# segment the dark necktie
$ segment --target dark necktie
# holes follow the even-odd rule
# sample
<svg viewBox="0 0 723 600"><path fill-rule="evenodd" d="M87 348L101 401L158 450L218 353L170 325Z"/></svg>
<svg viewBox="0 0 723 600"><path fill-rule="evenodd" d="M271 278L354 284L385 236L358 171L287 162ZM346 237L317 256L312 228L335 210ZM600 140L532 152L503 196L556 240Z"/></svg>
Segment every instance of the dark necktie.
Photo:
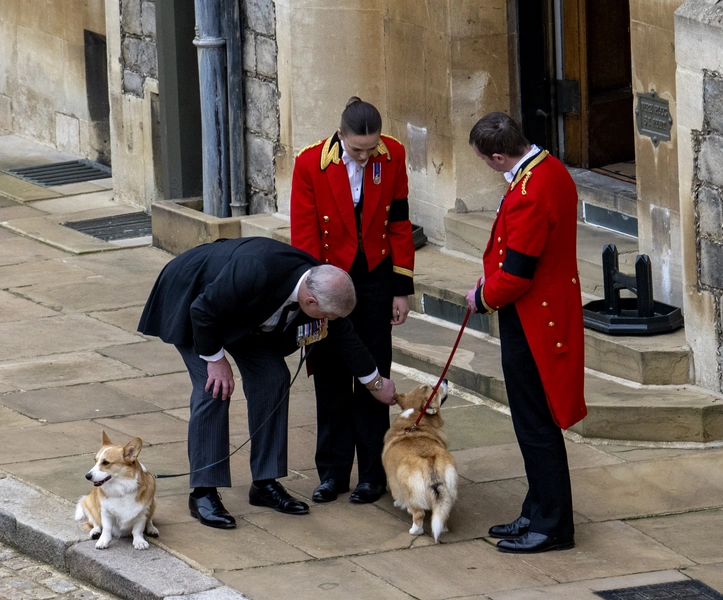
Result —
<svg viewBox="0 0 723 600"><path fill-rule="evenodd" d="M283 307L279 320L272 333L278 333L282 332L286 328L288 316L291 312L297 311L300 307L299 302L292 302Z"/></svg>

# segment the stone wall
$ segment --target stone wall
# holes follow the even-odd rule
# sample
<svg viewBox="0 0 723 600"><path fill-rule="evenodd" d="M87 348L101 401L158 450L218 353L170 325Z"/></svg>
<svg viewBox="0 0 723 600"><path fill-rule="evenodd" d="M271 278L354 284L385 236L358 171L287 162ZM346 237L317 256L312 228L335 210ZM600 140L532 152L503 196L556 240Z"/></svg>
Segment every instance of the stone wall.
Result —
<svg viewBox="0 0 723 600"><path fill-rule="evenodd" d="M122 86L122 92L143 98L144 94L144 82L147 77L157 79L158 71L155 35L156 31L155 0L120 0L120 21L122 52L121 57L123 71Z"/></svg>
<svg viewBox="0 0 723 600"><path fill-rule="evenodd" d="M277 211L277 195L275 183L276 155L279 144L279 96L277 62L276 12L273 0L243 0L244 12L244 40L243 55L246 120L245 124L247 193L250 214L272 213Z"/></svg>
<svg viewBox="0 0 723 600"><path fill-rule="evenodd" d="M375 105L383 115L384 131L398 138L407 148L410 185L410 210L413 221L424 226L426 234L437 241L444 241L444 215L450 210L472 210L495 209L502 190L502 180L478 161L467 145L469 131L479 117L492 110L510 111L512 88L510 46L514 46L514 27L506 0L444 0L433 2L410 0L276 0L280 103L280 148L277 157L276 185L279 196L279 211L287 214L294 157L300 149L332 134L338 128L340 115L349 97L355 94Z"/></svg>
<svg viewBox="0 0 723 600"><path fill-rule="evenodd" d="M64 151L93 160L109 161L108 114L100 118L89 110L89 92L86 69L86 30L101 42L105 33L104 0L2 0L0 11L0 128L26 136Z"/></svg>
<svg viewBox="0 0 723 600"><path fill-rule="evenodd" d="M674 13L684 0L630 0L632 68L632 85L634 94L656 92L657 96L669 102L670 113L674 121L670 141L662 141L655 145L650 137L635 132L635 146L638 204L639 252L651 256L655 298L660 301L682 307L680 217L678 190L678 140L675 126L676 116L676 79Z"/></svg>
<svg viewBox="0 0 723 600"><path fill-rule="evenodd" d="M721 357L723 346L723 175L721 169L723 160L723 7L712 0L688 0L675 12L675 26L678 102L678 158L686 337L693 351L696 384L723 393L723 361Z"/></svg>

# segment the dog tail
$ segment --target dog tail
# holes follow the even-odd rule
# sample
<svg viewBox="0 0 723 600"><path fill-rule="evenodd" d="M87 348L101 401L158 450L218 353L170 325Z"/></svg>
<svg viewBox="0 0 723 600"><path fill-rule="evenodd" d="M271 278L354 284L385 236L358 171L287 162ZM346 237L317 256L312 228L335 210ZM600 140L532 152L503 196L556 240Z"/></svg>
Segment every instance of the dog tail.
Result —
<svg viewBox="0 0 723 600"><path fill-rule="evenodd" d="M74 519L77 521L82 521L86 520L86 516L83 508L82 503L86 496L81 496L78 501L76 507Z"/></svg>
<svg viewBox="0 0 723 600"><path fill-rule="evenodd" d="M444 476L440 477L438 472L435 468L433 480L430 486L432 514L431 523L432 531L435 543L438 543L439 537L443 532L447 531L446 524L453 505L457 497L457 473L454 465L448 465L444 472Z"/></svg>

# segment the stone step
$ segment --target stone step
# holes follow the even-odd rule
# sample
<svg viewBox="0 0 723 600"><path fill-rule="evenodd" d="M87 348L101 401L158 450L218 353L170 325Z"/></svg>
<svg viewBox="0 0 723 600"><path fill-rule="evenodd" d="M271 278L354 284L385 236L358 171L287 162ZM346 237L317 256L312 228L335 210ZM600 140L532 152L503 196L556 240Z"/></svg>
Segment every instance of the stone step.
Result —
<svg viewBox="0 0 723 600"><path fill-rule="evenodd" d="M635 184L624 181L589 170L576 168L569 168L570 173L577 186L579 201L579 220L590 223L604 226L637 237L638 228L637 219L637 190Z"/></svg>
<svg viewBox="0 0 723 600"><path fill-rule="evenodd" d="M571 430L587 437L635 441L704 443L723 439L723 398L692 385L650 386L628 384L587 368L585 380L585 388L588 416ZM396 363L437 376L441 374L457 336L458 328L442 324L434 319L412 313L405 325L394 328L393 359ZM501 403L508 404L500 362L499 340L491 336L465 331L447 376L450 381L471 391Z"/></svg>
<svg viewBox="0 0 723 600"><path fill-rule="evenodd" d="M586 365L591 369L641 384L658 385L685 384L691 381L691 362L690 351L682 329L672 333L654 336L611 336L585 329ZM481 275L481 263L452 255L436 246L427 245L417 251L415 269L415 295L410 297L410 307L416 312L447 320L452 323L461 324L467 306L465 295ZM472 316L468 325L471 329L497 336L498 332L496 315L486 316L477 314ZM586 293L583 302L597 297Z"/></svg>

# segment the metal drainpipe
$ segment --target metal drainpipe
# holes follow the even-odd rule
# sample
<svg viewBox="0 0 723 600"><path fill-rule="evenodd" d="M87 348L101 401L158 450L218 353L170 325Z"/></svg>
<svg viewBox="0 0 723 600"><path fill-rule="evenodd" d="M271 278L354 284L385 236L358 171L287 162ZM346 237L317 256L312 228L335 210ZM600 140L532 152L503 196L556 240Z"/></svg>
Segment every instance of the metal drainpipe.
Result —
<svg viewBox="0 0 723 600"><path fill-rule="evenodd" d="M230 170L231 198L230 208L232 216L236 217L248 214L249 207L246 195L245 146L244 126L245 120L243 88L243 37L241 25L240 4L239 0L225 0L226 17L224 22L226 27L228 78L229 134Z"/></svg>
<svg viewBox="0 0 723 600"><path fill-rule="evenodd" d="M230 217L230 208L228 111L226 41L222 36L222 19L225 15L221 5L222 0L195 0L196 28L196 37L193 42L198 50L201 108L203 164L203 195L204 213L220 217Z"/></svg>

